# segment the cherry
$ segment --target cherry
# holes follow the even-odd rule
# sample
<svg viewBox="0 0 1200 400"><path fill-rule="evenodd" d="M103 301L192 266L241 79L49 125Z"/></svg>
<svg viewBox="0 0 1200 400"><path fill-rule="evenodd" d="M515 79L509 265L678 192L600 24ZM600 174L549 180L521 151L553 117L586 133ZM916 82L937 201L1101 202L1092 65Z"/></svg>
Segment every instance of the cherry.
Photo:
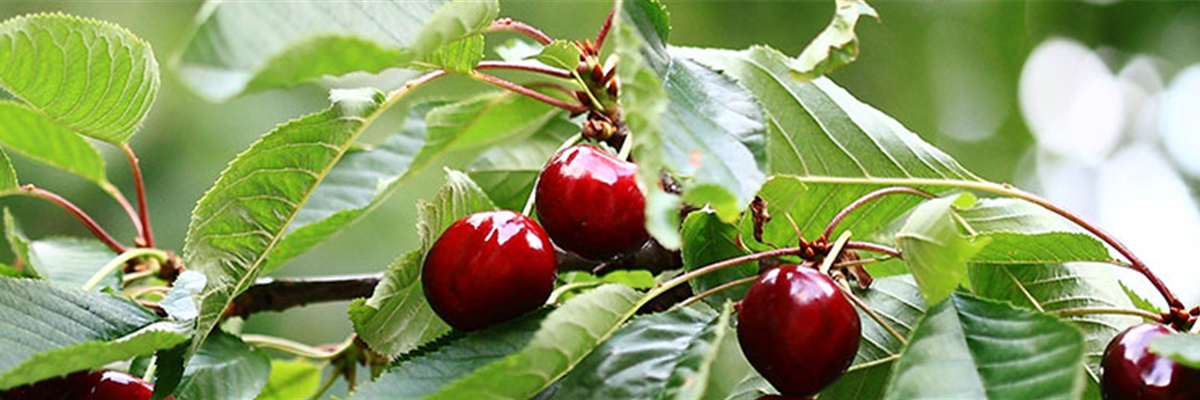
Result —
<svg viewBox="0 0 1200 400"><path fill-rule="evenodd" d="M742 351L752 366L768 381L786 397L804 397L814 395L842 375L852 362L858 349L861 331L860 321L855 309L831 279L810 267L793 264L787 264L765 271L748 291L739 308L737 332Z"/></svg>
<svg viewBox="0 0 1200 400"><path fill-rule="evenodd" d="M604 260L621 253L638 248L650 238L644 227L644 194L636 179L637 166L590 145L576 145L563 150L552 157L541 173L536 188L536 212L550 236L559 247L593 260Z"/></svg>
<svg viewBox="0 0 1200 400"><path fill-rule="evenodd" d="M0 392L0 398L7 400L15 399L28 400L146 400L151 397L154 387L146 381L124 372L108 370L92 372L81 371L62 377L48 379L32 384ZM165 399L174 400L174 396L169 396Z"/></svg>
<svg viewBox="0 0 1200 400"><path fill-rule="evenodd" d="M537 223L525 216L506 210L474 213L455 222L437 240L427 254L422 271L422 281L426 297L435 312L452 327L462 330L474 330L506 321L539 308L547 300L555 282L557 265L554 250L547 235Z"/></svg>
<svg viewBox="0 0 1200 400"><path fill-rule="evenodd" d="M1111 400L1138 399L1200 399L1200 370L1186 367L1168 358L1159 356L1148 351L1150 340L1156 337L1171 334L1172 330L1164 325L1156 323L1142 323L1134 326L1117 335L1106 348L1101 365L1101 386L1103 398Z"/></svg>

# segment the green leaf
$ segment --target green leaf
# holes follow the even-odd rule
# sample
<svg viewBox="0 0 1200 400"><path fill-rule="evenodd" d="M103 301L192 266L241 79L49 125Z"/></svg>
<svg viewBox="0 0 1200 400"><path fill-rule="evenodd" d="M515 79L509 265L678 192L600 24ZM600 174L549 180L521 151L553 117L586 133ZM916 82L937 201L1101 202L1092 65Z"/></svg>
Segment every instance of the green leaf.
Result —
<svg viewBox="0 0 1200 400"><path fill-rule="evenodd" d="M485 193L464 173L446 168L447 182L431 202L422 201L418 203L418 218L417 227L418 235L421 241L421 263L424 259L424 255L433 245L445 229L458 220L472 213L496 209Z"/></svg>
<svg viewBox="0 0 1200 400"><path fill-rule="evenodd" d="M432 109L426 116L426 141L413 164L418 165L424 164L448 151L456 150L479 149L498 143L520 140L533 135L542 129L555 117L563 114L562 110L530 98L511 92L487 92L456 103L443 105Z"/></svg>
<svg viewBox="0 0 1200 400"><path fill-rule="evenodd" d="M1192 369L1200 369L1200 335L1185 333L1179 333L1153 338L1150 342L1149 348L1151 352L1168 358Z"/></svg>
<svg viewBox="0 0 1200 400"><path fill-rule="evenodd" d="M44 114L25 105L9 101L0 101L0 143L11 150L52 167L62 170L99 184L106 184L105 164L98 151L82 137L70 130L57 124Z"/></svg>
<svg viewBox="0 0 1200 400"><path fill-rule="evenodd" d="M885 398L895 399L938 398L1005 398L1074 399L1082 395L1085 385L1083 336L1077 329L1057 318L962 294L955 294L930 309L917 327L908 345L897 362Z"/></svg>
<svg viewBox="0 0 1200 400"><path fill-rule="evenodd" d="M29 259L29 240L24 236L23 232L15 218L12 214L10 209L6 207L3 212L5 235L6 240L9 244L10 248L16 258L24 260ZM29 271L32 277L38 277L36 271Z"/></svg>
<svg viewBox="0 0 1200 400"><path fill-rule="evenodd" d="M288 400L310 397L320 386L321 369L318 365L302 360L293 361L277 360L271 360L270 377L262 391L255 399L259 400Z"/></svg>
<svg viewBox="0 0 1200 400"><path fill-rule="evenodd" d="M579 50L573 43L563 40L556 40L551 43L543 47L539 53L532 57L544 64L569 71L575 71L579 63L582 54Z"/></svg>
<svg viewBox="0 0 1200 400"><path fill-rule="evenodd" d="M580 399L654 398L665 388L677 364L692 342L698 340L707 327L719 319L716 313L695 308L682 308L677 310L640 317L628 323L586 357L564 378L554 395L555 399Z"/></svg>
<svg viewBox="0 0 1200 400"><path fill-rule="evenodd" d="M971 263L1004 264L1045 264L1078 261L1110 262L1114 261L1104 244L1090 235L1068 231L1072 228L1064 218L1035 205L1014 199L986 199L969 208L961 208L956 211L969 226L976 236L988 238L989 244L972 258Z"/></svg>
<svg viewBox="0 0 1200 400"><path fill-rule="evenodd" d="M285 123L266 135L234 160L200 201L193 212L184 247L184 259L189 268L207 274L208 283L200 298L200 315L197 320L197 333L188 354L194 353L207 334L216 324L230 301L251 285L262 272L272 251L286 234L289 225L357 137L376 116L385 99L381 92L370 90L334 90L331 95L334 105L324 111Z"/></svg>
<svg viewBox="0 0 1200 400"><path fill-rule="evenodd" d="M272 249L263 272L270 271L282 265L287 261L309 250L360 219L373 210L398 188L424 169L429 164L414 165L412 161L424 143L425 127L424 118L431 105L418 105L413 108L401 131L391 136L382 144L373 148L350 148L316 188L307 202L300 208L282 240Z"/></svg>
<svg viewBox="0 0 1200 400"><path fill-rule="evenodd" d="M0 24L0 65L10 66L0 71L0 86L63 129L115 144L126 143L139 128L155 98L159 85L158 65L149 44L125 29L106 22L60 14L35 14L11 19ZM14 111L7 110L1 120L7 121ZM44 124L45 121L32 122L26 119L25 124ZM43 144L52 147L56 143Z"/></svg>
<svg viewBox="0 0 1200 400"><path fill-rule="evenodd" d="M264 351L252 349L235 336L224 332L218 332L209 336L199 350L187 365L184 375L175 395L179 400L202 399L254 399L265 386L272 371L271 360Z"/></svg>
<svg viewBox="0 0 1200 400"><path fill-rule="evenodd" d="M1129 288L1123 283L1119 282L1122 290L1127 296L1132 304L1139 309L1151 312L1155 314L1161 314L1162 310L1160 309L1147 299L1141 296Z"/></svg>
<svg viewBox="0 0 1200 400"><path fill-rule="evenodd" d="M202 292L207 283L207 278L204 274L191 270L185 270L177 276L166 296L159 302L159 306L172 318L179 321L190 321L198 317L199 309L196 299Z"/></svg>
<svg viewBox="0 0 1200 400"><path fill-rule="evenodd" d="M730 394L725 397L728 400L758 400L764 396L779 393L762 376L756 373L752 373L742 379Z"/></svg>
<svg viewBox="0 0 1200 400"><path fill-rule="evenodd" d="M987 239L969 238L959 232L959 228L953 216L955 206L966 207L977 201L969 193L930 200L916 207L896 236L899 247L927 303L936 303L950 295L967 277L967 262L987 244Z"/></svg>
<svg viewBox="0 0 1200 400"><path fill-rule="evenodd" d="M115 257L111 249L97 240L89 238L51 237L30 241L28 245L27 261L40 277L48 281L72 287L80 287ZM102 291L107 288L118 290L121 286L122 272L118 270L102 279L93 290Z"/></svg>
<svg viewBox="0 0 1200 400"><path fill-rule="evenodd" d="M2 148L0 148L0 198L16 191L20 185L15 171L12 166L9 158Z"/></svg>
<svg viewBox="0 0 1200 400"><path fill-rule="evenodd" d="M196 29L176 63L182 80L196 92L212 100L221 101L245 93L298 85L327 76L336 76L356 71L379 72L387 68L413 66L414 62L425 61L444 46L479 33L495 19L500 9L496 1L429 1L421 2L356 0L352 2L210 2L200 10Z"/></svg>
<svg viewBox="0 0 1200 400"><path fill-rule="evenodd" d="M353 393L351 399L410 398L423 398L456 380L478 369L519 351L532 341L547 314L543 312L535 312L503 324L468 333L464 336L447 338L403 356L385 373L374 381L363 386Z"/></svg>
<svg viewBox="0 0 1200 400"><path fill-rule="evenodd" d="M0 354L0 390L6 389L81 370L98 368L110 363L152 353L185 341L187 337L183 328L171 323L156 323L157 317L150 311L132 302L112 295L65 288L57 285L29 279L0 278L0 344L6 350Z"/></svg>
<svg viewBox="0 0 1200 400"><path fill-rule="evenodd" d="M483 35L475 34L447 44L423 59L421 67L436 69L444 69L448 71L463 73L471 72L474 68L484 57L484 49L485 41Z"/></svg>
<svg viewBox="0 0 1200 400"><path fill-rule="evenodd" d="M682 225L683 245L681 251L684 269L690 271L711 263L748 254L739 244L738 229L721 221L714 213L698 211L689 214ZM759 269L758 264L752 262L724 269L695 279L690 282L695 292L699 293L737 279L758 275ZM719 292L703 299L707 303L714 306L722 304L727 300L739 300L744 297L750 285L747 284Z"/></svg>
<svg viewBox="0 0 1200 400"><path fill-rule="evenodd" d="M646 270L615 270L598 277L588 272L580 271L571 271L558 275L564 284L592 282L614 283L624 285L634 289L649 289L655 287L658 283L653 274Z"/></svg>
<svg viewBox="0 0 1200 400"><path fill-rule="evenodd" d="M443 387L428 397L434 399L491 398L528 398L535 395L568 373L585 357L614 333L636 310L641 293L620 285L605 285L573 298L558 309L548 315L531 341L519 351L479 369Z"/></svg>
<svg viewBox="0 0 1200 400"><path fill-rule="evenodd" d="M1068 263L1064 264L1036 264L1022 265L1000 264L973 264L969 271L970 282L975 294L983 297L1010 302L1015 305L1039 311L1052 312L1076 308L1127 308L1131 306L1130 300L1122 292L1121 285L1110 269L1095 265ZM1033 235L1049 232L1062 232L1068 227L1066 220L1033 204L1011 199L984 199L974 207L958 211L966 223L975 231L984 236L992 232L1012 232ZM1100 361L1109 341L1126 327L1138 323L1139 318L1119 315L1093 315L1070 316L1065 319L1076 324L1085 334L1088 367L1092 379L1098 383Z"/></svg>
<svg viewBox="0 0 1200 400"><path fill-rule="evenodd" d="M741 373L731 375L745 375L749 369L749 363L742 357L740 348L733 338L736 334L731 324L733 309L732 302L726 302L719 316L711 321L689 344L676 360L674 367L659 398L685 399L721 398L723 393L729 393L738 382L729 382L721 379L722 375L731 372L724 364L732 364L733 369ZM716 387L725 382L729 387Z"/></svg>
<svg viewBox="0 0 1200 400"><path fill-rule="evenodd" d="M376 287L373 295L368 300L358 299L349 306L349 315L357 335L375 352L391 357L399 356L450 331L450 327L435 314L425 299L420 277L423 255L418 251L412 251L395 260L386 270L383 279Z"/></svg>
<svg viewBox="0 0 1200 400"><path fill-rule="evenodd" d="M546 162L566 139L579 131L579 127L562 117L557 117L552 119L535 134L526 139L512 143L495 145L482 153L467 166L468 174L488 195L499 208L515 210L522 209L534 187L535 182Z"/></svg>
<svg viewBox="0 0 1200 400"><path fill-rule="evenodd" d="M869 16L878 19L878 13L864 0L835 0L836 8L834 17L828 26L809 43L792 64L793 76L797 79L812 79L829 73L841 67L852 63L857 57L859 52L858 39L854 31L858 20L862 16Z"/></svg>

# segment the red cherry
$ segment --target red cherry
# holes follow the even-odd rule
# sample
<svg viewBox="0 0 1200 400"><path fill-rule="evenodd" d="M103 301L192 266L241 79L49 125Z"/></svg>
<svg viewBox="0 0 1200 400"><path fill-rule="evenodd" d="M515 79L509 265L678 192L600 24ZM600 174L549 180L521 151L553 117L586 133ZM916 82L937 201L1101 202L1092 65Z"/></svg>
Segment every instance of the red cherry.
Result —
<svg viewBox="0 0 1200 400"><path fill-rule="evenodd" d="M601 260L638 248L650 238L644 227L644 213L645 201L644 194L636 179L637 168L635 164L621 160L592 145L576 145L557 153L547 164L541 173L536 188L536 208L539 219L559 247L590 259Z"/></svg>
<svg viewBox="0 0 1200 400"><path fill-rule="evenodd" d="M89 373L85 371L76 372L64 377L52 378L28 385L0 392L0 398L7 400L17 399L24 400L147 400L152 396L154 386L141 379L123 372L107 370ZM166 400L174 400L174 396L168 396Z"/></svg>
<svg viewBox="0 0 1200 400"><path fill-rule="evenodd" d="M1166 399L1173 400L1200 399L1200 370L1186 367L1168 358L1156 355L1148 351L1149 342L1155 337L1172 334L1172 330L1164 325L1156 323L1142 323L1134 326L1117 335L1108 345L1104 354L1101 365L1101 385L1103 398L1111 400L1140 399Z"/></svg>
<svg viewBox="0 0 1200 400"><path fill-rule="evenodd" d="M550 295L555 281L557 265L554 250L546 234L537 223L525 216L506 210L474 213L455 222L438 239L427 254L422 273L422 281L426 297L435 312L455 329L474 330L509 320L541 307Z"/></svg>
<svg viewBox="0 0 1200 400"><path fill-rule="evenodd" d="M748 291L742 303L738 316L737 334L743 353L753 367L783 395L791 397L804 397L814 395L842 375L852 362L859 345L861 330L860 321L855 309L832 280L814 269L794 264L788 264L771 269L764 273Z"/></svg>

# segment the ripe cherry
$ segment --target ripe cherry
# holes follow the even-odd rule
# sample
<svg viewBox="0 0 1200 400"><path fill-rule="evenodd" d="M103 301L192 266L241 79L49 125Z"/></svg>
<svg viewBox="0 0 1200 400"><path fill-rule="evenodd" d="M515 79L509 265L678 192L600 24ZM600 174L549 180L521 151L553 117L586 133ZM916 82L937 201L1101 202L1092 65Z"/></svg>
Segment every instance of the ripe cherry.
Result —
<svg viewBox="0 0 1200 400"><path fill-rule="evenodd" d="M621 160L592 145L577 145L563 150L552 157L541 173L536 188L536 208L538 217L556 244L563 249L593 260L602 260L639 247L648 240L649 236L644 227L644 194L636 179L637 168L635 164Z"/></svg>
<svg viewBox="0 0 1200 400"><path fill-rule="evenodd" d="M537 223L525 216L506 210L473 213L453 223L434 244L427 254L422 271L422 281L426 297L435 312L450 325L459 330L474 330L506 321L539 308L547 300L555 282L557 265L554 250L547 235Z"/></svg>
<svg viewBox="0 0 1200 400"><path fill-rule="evenodd" d="M81 371L63 377L47 379L33 384L11 389L0 393L0 398L7 400L11 399L34 400L146 400L150 398L154 389L153 385L135 376L119 371L106 370L93 372ZM169 396L165 399L174 400L174 396Z"/></svg>
<svg viewBox="0 0 1200 400"><path fill-rule="evenodd" d="M1103 398L1111 400L1138 399L1200 399L1200 370L1186 367L1168 358L1151 353L1148 349L1151 339L1172 333L1171 329L1159 323L1143 323L1132 327L1119 334L1109 343L1104 354L1101 365L1101 385Z"/></svg>
<svg viewBox="0 0 1200 400"><path fill-rule="evenodd" d="M793 264L788 264L766 271L748 291L739 308L737 332L742 351L752 366L768 381L786 397L805 397L815 394L841 376L850 365L858 349L861 331L860 321L855 309L832 280L825 275L810 267Z"/></svg>

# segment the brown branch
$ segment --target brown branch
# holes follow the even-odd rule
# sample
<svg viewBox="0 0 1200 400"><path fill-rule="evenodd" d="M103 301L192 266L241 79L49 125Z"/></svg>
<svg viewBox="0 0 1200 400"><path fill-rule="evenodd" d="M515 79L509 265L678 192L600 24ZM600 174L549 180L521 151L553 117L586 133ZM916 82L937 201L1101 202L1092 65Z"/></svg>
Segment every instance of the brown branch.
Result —
<svg viewBox="0 0 1200 400"><path fill-rule="evenodd" d="M474 79L512 91L535 99L554 106L564 109L573 113L583 113L588 108L580 104L570 104L520 85L494 76L479 72L474 72L469 75Z"/></svg>
<svg viewBox="0 0 1200 400"><path fill-rule="evenodd" d="M488 33L499 32L507 32L520 33L533 39L543 45L547 45L553 42L553 39L537 28L522 22L511 19L513 18L504 17L496 20L488 27L483 31Z"/></svg>
<svg viewBox="0 0 1200 400"><path fill-rule="evenodd" d="M137 246L151 248L155 247L153 235L149 218L145 186L142 172L140 166L140 162L138 158L130 145L127 143L121 147L129 162L134 180L137 197L140 225L139 235L141 239Z"/></svg>
<svg viewBox="0 0 1200 400"><path fill-rule="evenodd" d="M830 238L834 230L839 223L853 211L859 208L863 205L871 201L884 196L894 194L911 194L920 196L929 199L936 197L925 191L909 187L895 186L876 190L862 196L842 209L828 224L821 238L827 240Z"/></svg>
<svg viewBox="0 0 1200 400"><path fill-rule="evenodd" d="M89 231L113 251L118 254L124 253L127 248L105 231L91 216L74 204L64 198L53 192L30 185L24 185L19 190L21 194L28 196L46 200L62 208L84 224Z"/></svg>
<svg viewBox="0 0 1200 400"><path fill-rule="evenodd" d="M110 194L110 195L122 208L130 220L136 231L140 235L142 231L142 226L140 218L137 211L119 189L110 183L101 184L101 189Z"/></svg>
<svg viewBox="0 0 1200 400"><path fill-rule="evenodd" d="M223 314L227 317L237 316L246 317L256 312L271 311L279 312L292 308L317 303L351 300L372 295L375 287L383 277L382 273L369 274L296 278L259 278L250 288L234 299Z"/></svg>
<svg viewBox="0 0 1200 400"><path fill-rule="evenodd" d="M568 71L552 67L530 63L519 63L499 61L481 61L474 67L477 69L505 69L518 70L539 73L559 78L568 79L572 79L573 75Z"/></svg>

